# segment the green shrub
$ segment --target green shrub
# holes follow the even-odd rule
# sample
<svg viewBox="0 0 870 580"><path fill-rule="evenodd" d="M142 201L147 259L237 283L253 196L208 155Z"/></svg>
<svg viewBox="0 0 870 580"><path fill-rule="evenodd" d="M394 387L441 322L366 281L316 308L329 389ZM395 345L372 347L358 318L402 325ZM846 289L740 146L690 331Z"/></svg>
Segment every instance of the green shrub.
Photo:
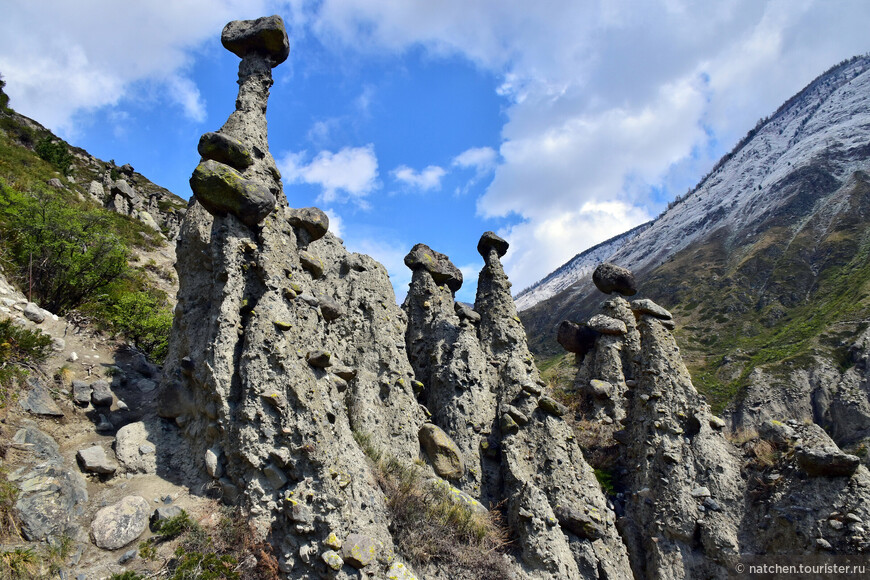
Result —
<svg viewBox="0 0 870 580"><path fill-rule="evenodd" d="M168 580L240 580L241 576L237 570L238 562L234 557L228 554L217 554L211 551L206 553L186 551L183 547L178 547L175 552L176 563Z"/></svg>
<svg viewBox="0 0 870 580"><path fill-rule="evenodd" d="M18 269L18 279L25 282L24 288L32 288L41 305L58 314L63 314L80 305L126 272L129 252L117 235L108 228L104 211L90 210L67 203L60 197L42 192L34 196L20 193L2 184L0 188L0 225L9 237L4 241Z"/></svg>
<svg viewBox="0 0 870 580"><path fill-rule="evenodd" d="M113 330L122 332L139 349L155 362L162 362L167 353L169 336L173 320L173 313L165 293L157 288L149 288L144 280L132 280L128 278L111 286L106 293L101 295L84 309L99 318L101 322ZM131 289L131 285L139 287Z"/></svg>
<svg viewBox="0 0 870 580"><path fill-rule="evenodd" d="M69 151L67 144L60 140L55 140L50 136L45 136L37 142L34 149L38 156L52 165L65 175L69 174L73 159Z"/></svg>
<svg viewBox="0 0 870 580"><path fill-rule="evenodd" d="M136 572L132 571L126 571L122 573L115 573L110 576L108 580L144 580L146 576L143 576Z"/></svg>
<svg viewBox="0 0 870 580"><path fill-rule="evenodd" d="M8 109L9 97L4 91L6 84L5 80L0 75L0 112L6 112Z"/></svg>

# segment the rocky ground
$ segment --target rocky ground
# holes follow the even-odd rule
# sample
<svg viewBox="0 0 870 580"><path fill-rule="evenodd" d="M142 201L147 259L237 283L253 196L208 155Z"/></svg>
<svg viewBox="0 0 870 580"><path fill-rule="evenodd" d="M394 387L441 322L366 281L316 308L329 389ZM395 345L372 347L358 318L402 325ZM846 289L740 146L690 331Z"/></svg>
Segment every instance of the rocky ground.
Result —
<svg viewBox="0 0 870 580"><path fill-rule="evenodd" d="M56 316L30 304L24 296L0 278L0 316L12 318L17 324L53 337L53 351L48 361L28 378L28 384L0 412L0 435L5 453L2 462L3 473L20 489L16 505L22 539L6 541L0 552L24 546L39 554L47 553L51 544L66 555L54 563L60 570L60 577L87 580L105 578L128 569L158 570L173 547L165 544L156 560L146 562L137 556L138 544L152 535L147 522L157 508L178 507L201 519L207 519L219 511L206 485L202 484L185 459L185 445L172 426L155 414L155 391L160 370L126 344L66 318ZM44 568L33 577L49 573Z"/></svg>

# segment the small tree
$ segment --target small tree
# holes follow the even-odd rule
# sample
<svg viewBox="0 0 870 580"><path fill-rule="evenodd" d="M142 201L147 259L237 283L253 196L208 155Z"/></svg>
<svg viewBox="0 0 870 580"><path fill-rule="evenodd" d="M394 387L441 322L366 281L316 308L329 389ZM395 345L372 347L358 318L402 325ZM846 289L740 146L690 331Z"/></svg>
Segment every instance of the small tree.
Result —
<svg viewBox="0 0 870 580"><path fill-rule="evenodd" d="M58 140L56 141L49 136L47 136L39 140L35 147L35 151L42 159L50 163L65 175L68 175L72 164L72 156L69 151L68 146L62 141Z"/></svg>
<svg viewBox="0 0 870 580"><path fill-rule="evenodd" d="M0 111L6 112L8 108L9 98L4 91L6 83L1 74L0 76Z"/></svg>

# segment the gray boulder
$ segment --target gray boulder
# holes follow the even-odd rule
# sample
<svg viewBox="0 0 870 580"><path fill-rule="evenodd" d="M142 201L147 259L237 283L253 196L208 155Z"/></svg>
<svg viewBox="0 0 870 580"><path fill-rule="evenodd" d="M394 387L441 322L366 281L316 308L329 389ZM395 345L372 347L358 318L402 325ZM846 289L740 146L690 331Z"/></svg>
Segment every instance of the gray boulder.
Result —
<svg viewBox="0 0 870 580"><path fill-rule="evenodd" d="M599 314L591 317L587 324L589 328L601 334L614 335L620 336L626 334L627 330L626 324L622 321L603 314Z"/></svg>
<svg viewBox="0 0 870 580"><path fill-rule="evenodd" d="M627 296L631 296L637 293L637 289L636 282L633 273L628 269L608 263L602 263L597 267L593 273L593 282L600 291L606 294L614 292Z"/></svg>
<svg viewBox="0 0 870 580"><path fill-rule="evenodd" d="M456 292L461 288L463 281L462 273L457 267L453 265L448 256L433 250L425 244L417 243L404 258L404 264L413 271L424 270L428 272L437 285L446 285L451 291Z"/></svg>
<svg viewBox="0 0 870 580"><path fill-rule="evenodd" d="M460 450L450 437L439 427L430 423L422 426L419 432L420 442L435 471L438 475L447 479L457 479L461 477L464 471L464 466Z"/></svg>
<svg viewBox="0 0 870 580"><path fill-rule="evenodd" d="M229 166L239 171L243 171L254 162L250 150L240 141L218 132L208 132L201 136L198 146L198 151L204 160L212 160Z"/></svg>
<svg viewBox="0 0 870 580"><path fill-rule="evenodd" d="M477 251L485 259L490 249L495 249L496 252L499 258L503 257L506 253L509 247L509 243L491 231L487 231L480 237L477 247Z"/></svg>
<svg viewBox="0 0 870 580"><path fill-rule="evenodd" d="M46 316L44 311L35 304L29 301L25 306L23 312L24 316L29 320L35 323L40 324L45 320Z"/></svg>
<svg viewBox="0 0 870 580"><path fill-rule="evenodd" d="M108 457L103 447L99 445L94 446L78 451L76 457L82 470L89 473L106 474L111 474L117 471L118 465Z"/></svg>
<svg viewBox="0 0 870 580"><path fill-rule="evenodd" d="M285 61L289 55L289 41L283 20L277 15L250 20L244 20L232 21L225 26L221 35L221 42L224 47L238 56L244 58L252 53L269 59L273 67Z"/></svg>
<svg viewBox="0 0 870 580"><path fill-rule="evenodd" d="M19 445L23 444L33 457L30 466L23 467L9 474L8 479L20 489L15 505L15 511L21 523L21 529L25 538L30 541L58 539L65 534L74 534L75 519L81 516L88 499L87 485L81 474L75 470L71 470L65 465L57 444L51 437L38 429L34 423L26 421L24 427L15 434L14 441Z"/></svg>
<svg viewBox="0 0 870 580"><path fill-rule="evenodd" d="M810 476L818 477L822 476L831 477L849 477L854 473L860 464L860 457L842 452L839 448L833 447L810 449L796 449L795 456L799 467Z"/></svg>
<svg viewBox="0 0 870 580"><path fill-rule="evenodd" d="M342 557L344 562L358 569L364 568L376 560L379 552L378 542L373 538L363 534L352 533L346 537L342 544Z"/></svg>
<svg viewBox="0 0 870 580"><path fill-rule="evenodd" d="M86 406L91 403L91 397L93 389L89 384L81 380L73 380L72 383L73 400L77 405Z"/></svg>
<svg viewBox="0 0 870 580"><path fill-rule="evenodd" d="M91 401L94 406L111 406L114 400L113 395L108 382L103 380L98 380L91 384L92 393L91 394Z"/></svg>
<svg viewBox="0 0 870 580"><path fill-rule="evenodd" d="M35 415L54 417L62 417L64 414L53 399L49 391L38 379L32 377L27 379L27 383L31 388L19 401L20 406L25 410Z"/></svg>
<svg viewBox="0 0 870 580"><path fill-rule="evenodd" d="M127 496L115 504L105 507L98 511L91 525L91 536L94 544L101 548L109 550L117 550L136 540L146 528L149 520L150 508L148 501L140 496Z"/></svg>
<svg viewBox="0 0 870 580"><path fill-rule="evenodd" d="M567 351L580 355L581 357L594 348L596 338L600 334L585 324L579 324L568 320L560 322L557 332L557 342Z"/></svg>
<svg viewBox="0 0 870 580"><path fill-rule="evenodd" d="M344 308L334 299L330 297L323 297L319 299L319 303L322 315L326 321L332 321L342 317L345 313Z"/></svg>
<svg viewBox="0 0 870 580"><path fill-rule="evenodd" d="M116 433L115 451L119 461L128 472L151 474L156 473L156 454L154 446L148 440L149 434L144 422L139 421L125 425Z"/></svg>
<svg viewBox="0 0 870 580"><path fill-rule="evenodd" d="M234 215L249 227L253 227L264 219L275 209L276 199L269 189L257 182L243 177L239 172L227 165L211 160L206 160L198 165L190 179L191 189L202 206L213 215L220 216L230 213Z"/></svg>
<svg viewBox="0 0 870 580"><path fill-rule="evenodd" d="M304 231L307 235L306 244L322 238L327 233L329 226L329 219L325 212L315 207L306 207L308 208L290 209L286 210L288 222L293 226Z"/></svg>
<svg viewBox="0 0 870 580"><path fill-rule="evenodd" d="M670 312L649 299L639 299L631 302L631 308L636 316L645 315L650 315L661 320L671 320L672 316Z"/></svg>
<svg viewBox="0 0 870 580"><path fill-rule="evenodd" d="M323 276L324 270L324 265L322 260L310 252L302 251L299 254L300 264L304 270L308 271L312 276L313 278L318 279Z"/></svg>

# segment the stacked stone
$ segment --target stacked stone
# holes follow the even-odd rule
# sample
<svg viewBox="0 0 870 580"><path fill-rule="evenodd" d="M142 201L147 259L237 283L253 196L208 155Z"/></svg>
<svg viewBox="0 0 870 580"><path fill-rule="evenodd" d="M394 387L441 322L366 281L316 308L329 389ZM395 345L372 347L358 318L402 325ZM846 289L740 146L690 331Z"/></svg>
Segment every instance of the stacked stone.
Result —
<svg viewBox="0 0 870 580"><path fill-rule="evenodd" d="M266 104L272 81L271 69L285 61L289 55L289 42L283 22L277 15L250 21L232 21L224 29L220 38L223 46L241 58L239 70L239 93L236 103L236 110L219 131L204 134L199 141L198 150L202 158L189 181L197 201L214 216L231 214L250 227L256 226L275 210L280 193L280 175L268 148L266 124Z"/></svg>

